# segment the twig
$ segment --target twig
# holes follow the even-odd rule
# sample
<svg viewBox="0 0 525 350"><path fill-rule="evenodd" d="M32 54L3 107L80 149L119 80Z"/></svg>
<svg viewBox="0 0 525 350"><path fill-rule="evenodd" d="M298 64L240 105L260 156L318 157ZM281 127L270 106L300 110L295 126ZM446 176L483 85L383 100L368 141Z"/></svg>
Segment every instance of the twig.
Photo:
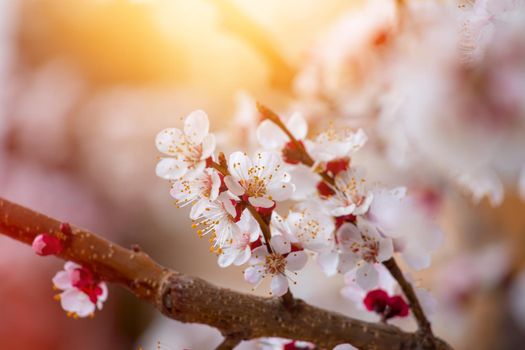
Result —
<svg viewBox="0 0 525 350"><path fill-rule="evenodd" d="M300 153L300 157L296 160L309 167L313 167L315 163L314 159L310 156L304 147L302 143L298 141L282 121L280 117L274 112L270 109L263 105L258 102L256 105L258 110L261 115L262 119L267 119L271 121L279 127L288 137L295 147ZM317 172L323 179L326 183L333 187L335 186L335 182L333 178L329 176L326 172L322 171L321 172Z"/></svg>
<svg viewBox="0 0 525 350"><path fill-rule="evenodd" d="M389 271L391 275L395 278L409 302L411 310L412 310L420 331L431 341L434 337L431 327L430 323L426 317L418 298L410 282L407 281L398 265L393 257L388 260L382 263Z"/></svg>
<svg viewBox="0 0 525 350"><path fill-rule="evenodd" d="M253 205L247 201L243 201L241 197L241 201L245 207L249 210L251 214L260 226L262 232L266 242L267 249L270 254L272 253L272 249L270 245L271 236L271 232L269 227L267 223L257 211ZM208 165L215 169L225 176L229 176L230 174L226 165L223 165L213 161L214 160L208 160ZM220 159L225 159L223 152L219 156Z"/></svg>
<svg viewBox="0 0 525 350"><path fill-rule="evenodd" d="M341 343L349 343L361 349L385 350L390 349L434 349L424 344L422 335L418 333L406 333L394 326L370 323L350 318L334 312L326 311L297 300L294 308L288 310L278 298L264 298L237 292L215 286L199 278L188 276L161 266L155 262L146 254L133 252L83 229L72 227L72 232L60 257L83 265L99 275L103 280L116 283L130 290L137 298L150 302L168 317L182 322L207 324L218 329L223 334L237 334L240 339L245 340L263 337L279 337L309 341L322 348L330 349ZM58 232L61 222L8 201L0 198L0 232L29 245L40 232L52 233ZM451 349L445 342L436 339L436 349Z"/></svg>
<svg viewBox="0 0 525 350"><path fill-rule="evenodd" d="M408 300L411 308L420 330L429 346L433 346L435 340L430 323L426 317L412 286L405 278L394 258L392 258L384 262L383 264L389 271L399 284ZM311 166L315 163L306 150L302 145L293 135L288 129L277 114L265 106L257 102L257 107L263 118L271 121L277 125L290 139L294 144L297 150L303 154L299 159L304 165ZM332 186L335 184L334 178L325 172L320 173L320 174L325 182Z"/></svg>

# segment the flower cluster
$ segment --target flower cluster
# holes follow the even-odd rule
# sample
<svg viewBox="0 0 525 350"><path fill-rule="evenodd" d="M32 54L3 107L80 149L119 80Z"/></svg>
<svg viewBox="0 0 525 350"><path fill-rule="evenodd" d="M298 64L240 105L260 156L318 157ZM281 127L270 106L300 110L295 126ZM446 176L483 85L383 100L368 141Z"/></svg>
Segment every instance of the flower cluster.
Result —
<svg viewBox="0 0 525 350"><path fill-rule="evenodd" d="M307 263L312 255L327 276L342 273L353 275L357 285L366 292L379 286L379 270L397 251L414 270L428 267L431 253L440 243L440 231L423 235L413 231L420 225L430 225L426 216L418 215L412 199L406 195L404 187L388 190L367 181L364 170L353 163L353 155L366 144L367 137L363 131L331 126L312 138L308 138L308 124L299 112L284 121L266 107L258 105L262 120L255 132L262 149L252 157L238 150L227 157L221 153L215 154L215 137L209 133L209 122L205 112L197 111L189 114L184 121L184 132L174 127L161 131L156 139L157 149L171 157L161 159L157 167L157 175L171 181L171 194L179 207L191 205L190 216L199 236L208 235L211 245L210 250L218 255L218 264L222 267L246 265L243 275L246 281L256 286L269 276L271 295L281 296L287 293L290 283L295 284L294 277ZM394 316L404 314L393 310L401 303L394 299L388 309ZM282 210L280 203L293 200L287 211Z"/></svg>

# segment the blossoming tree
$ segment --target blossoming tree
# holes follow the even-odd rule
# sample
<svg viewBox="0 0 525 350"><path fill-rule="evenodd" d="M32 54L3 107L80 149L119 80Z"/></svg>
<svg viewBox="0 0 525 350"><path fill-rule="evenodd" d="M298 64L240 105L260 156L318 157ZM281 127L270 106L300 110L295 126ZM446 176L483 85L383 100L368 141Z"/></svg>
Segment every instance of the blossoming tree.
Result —
<svg viewBox="0 0 525 350"><path fill-rule="evenodd" d="M428 198L418 199L402 186L385 187L367 176L367 167L358 160L364 144L374 142L374 151L417 178L420 168L429 169L470 190L477 201L486 195L495 206L503 200L503 179L517 184L522 196L525 191L523 145L524 116L523 95L524 50L522 13L515 11L520 1L484 1L460 7L461 16L451 15L446 8L433 4L406 6L404 1L371 1L365 12L366 19L344 18L331 31L296 77L297 109L309 111L310 119L297 110L287 118L258 103L252 113L252 147L226 155L219 150L206 113L199 109L186 116L182 126L160 130L154 143L162 154L156 167L157 176L170 182L170 194L179 208L190 206L189 219L198 236L207 238L221 268L242 265L244 280L255 288L268 287L266 298L214 286L200 278L188 276L159 265L138 247L127 249L87 231L39 214L0 198L0 232L32 246L35 253L42 256L54 255L65 260L64 269L51 278L61 306L72 318L94 317L108 298L107 282L119 284L172 319L215 326L225 337L218 349L232 349L244 340L264 338L265 343L276 349L451 349L449 345L435 335L429 319L435 304L430 292L415 285L409 273L401 269L398 261L416 272L430 267L432 254L442 245L442 232L425 210L432 206ZM366 322L307 304L293 295L292 288L302 288L296 277L308 263L316 264L326 276L342 275L346 285L340 293L356 306L375 315L377 322ZM316 107L321 113L332 112L339 120L327 126L311 125ZM404 331L389 323L395 318L412 318L418 326L415 332ZM487 271L477 271L465 285L486 279ZM428 57L428 45L441 45L442 52ZM522 283L513 291L523 310ZM352 40L357 29L365 32L360 41ZM352 115L362 117L359 123L347 122ZM480 120L472 131L472 114ZM500 46L513 43L512 51ZM441 68L428 72L428 65ZM348 74L349 69L363 74ZM495 62L505 62L503 69Z"/></svg>

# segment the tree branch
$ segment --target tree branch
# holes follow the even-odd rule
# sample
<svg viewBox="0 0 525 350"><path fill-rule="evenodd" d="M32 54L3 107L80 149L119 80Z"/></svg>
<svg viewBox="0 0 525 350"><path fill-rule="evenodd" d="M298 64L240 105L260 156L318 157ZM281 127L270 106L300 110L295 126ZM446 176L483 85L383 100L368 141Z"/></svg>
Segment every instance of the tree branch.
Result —
<svg viewBox="0 0 525 350"><path fill-rule="evenodd" d="M330 349L341 343L349 343L361 349L452 349L444 342L436 338L436 347L428 345L421 333L408 333L390 325L369 323L311 306L300 300L295 301L293 308L288 308L277 298L264 298L217 287L199 278L187 276L159 265L144 253L126 249L120 246L83 229L72 227L72 235L67 238L64 250L58 257L84 265L97 274L104 280L118 284L128 289L138 298L149 302L168 317L182 322L206 324L216 328L228 339L245 340L263 337L279 337L309 341L321 348ZM0 198L0 233L30 245L38 234L43 233L55 234L59 232L61 222L8 201Z"/></svg>
<svg viewBox="0 0 525 350"><path fill-rule="evenodd" d="M400 286L404 294L408 300L412 311L419 327L420 331L424 333L430 342L434 338L430 323L426 317L418 298L410 282L407 281L398 265L393 257L388 260L382 263L388 269L390 273L396 280Z"/></svg>

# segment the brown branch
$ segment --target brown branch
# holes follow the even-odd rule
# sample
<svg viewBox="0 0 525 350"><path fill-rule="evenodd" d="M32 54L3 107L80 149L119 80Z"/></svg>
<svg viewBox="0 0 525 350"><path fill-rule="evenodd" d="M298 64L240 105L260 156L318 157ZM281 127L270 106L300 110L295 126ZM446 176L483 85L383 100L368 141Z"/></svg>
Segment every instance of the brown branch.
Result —
<svg viewBox="0 0 525 350"><path fill-rule="evenodd" d="M361 349L433 349L419 333L407 333L394 326L370 323L354 319L309 305L300 300L296 300L293 308L286 308L278 298L266 298L241 293L215 286L199 278L184 275L161 266L152 260L147 254L127 249L80 228L72 227L72 235L67 238L64 251L57 257L84 265L100 276L103 280L116 283L130 290L137 298L150 302L167 317L184 322L206 324L216 328L226 337L245 340L263 337L279 337L309 341L322 348L330 349L341 343L349 343ZM30 245L39 233L58 233L61 222L8 201L0 198L0 233ZM445 342L436 339L436 349L451 349Z"/></svg>
<svg viewBox="0 0 525 350"><path fill-rule="evenodd" d="M388 260L382 263L388 269L390 273L396 280L400 286L404 294L408 300L412 311L418 325L419 329L427 338L430 342L434 338L430 323L426 317L418 298L410 282L407 281L398 265L393 257Z"/></svg>

